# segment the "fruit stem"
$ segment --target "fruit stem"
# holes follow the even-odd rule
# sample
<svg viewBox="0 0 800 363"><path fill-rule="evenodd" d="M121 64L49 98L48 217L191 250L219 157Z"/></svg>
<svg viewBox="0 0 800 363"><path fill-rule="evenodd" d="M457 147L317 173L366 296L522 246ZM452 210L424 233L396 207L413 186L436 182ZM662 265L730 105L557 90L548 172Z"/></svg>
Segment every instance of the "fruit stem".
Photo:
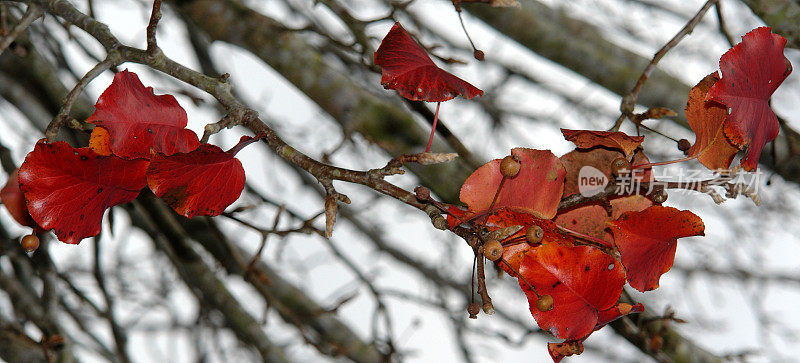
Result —
<svg viewBox="0 0 800 363"><path fill-rule="evenodd" d="M435 132L437 126L439 109L441 102L437 102L437 105L436 110L434 115L434 119L432 124L432 128L430 136L425 152L430 152L430 150Z"/></svg>
<svg viewBox="0 0 800 363"><path fill-rule="evenodd" d="M473 49L473 51L477 51L478 50L475 45L468 32L463 21L461 9L457 7L457 12L460 23L463 30L470 44Z"/></svg>
<svg viewBox="0 0 800 363"><path fill-rule="evenodd" d="M587 235L561 226L557 224L557 228L561 231L571 235L574 237L579 238L586 241L590 245L599 249L604 252L608 252L610 249L609 242Z"/></svg>
<svg viewBox="0 0 800 363"><path fill-rule="evenodd" d="M649 169L655 166L667 165L682 162L689 161L697 158L697 155L693 156L680 159L667 161L658 162L652 163L648 163L636 165L631 167L632 170L643 169Z"/></svg>

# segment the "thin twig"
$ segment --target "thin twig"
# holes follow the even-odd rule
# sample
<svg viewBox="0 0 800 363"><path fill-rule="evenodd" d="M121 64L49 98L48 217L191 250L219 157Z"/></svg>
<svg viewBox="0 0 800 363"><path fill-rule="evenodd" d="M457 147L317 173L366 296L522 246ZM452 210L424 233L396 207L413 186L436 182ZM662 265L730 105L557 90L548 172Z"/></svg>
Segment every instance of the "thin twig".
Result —
<svg viewBox="0 0 800 363"><path fill-rule="evenodd" d="M679 44L682 39L692 31L712 5L720 0L708 0L703 6L687 24L668 42L657 52L642 73L636 84L630 93L624 97L620 106L621 114L613 126L610 130L614 131L618 131L625 118L630 118L633 114L633 110L642 88L652 72L654 71L659 61L673 48Z"/></svg>
<svg viewBox="0 0 800 363"><path fill-rule="evenodd" d="M158 23L161 18L161 0L154 0L152 10L151 16L148 25L146 29L147 47L146 51L150 54L155 54L158 49L156 38L156 32Z"/></svg>
<svg viewBox="0 0 800 363"><path fill-rule="evenodd" d="M111 51L103 61L97 64L88 72L87 72L68 94L63 101L62 106L57 114L47 127L45 132L45 136L49 141L54 141L60 128L69 121L69 113L75 101L86 86L94 79L108 69L121 63L121 59L116 51Z"/></svg>
<svg viewBox="0 0 800 363"><path fill-rule="evenodd" d="M14 40L38 18L43 14L43 13L40 7L34 4L29 4L29 5L23 17L15 27L4 37L0 41L0 55L11 45Z"/></svg>
<svg viewBox="0 0 800 363"><path fill-rule="evenodd" d="M735 44L734 38L730 34L727 29L721 7L722 5L722 0L719 0L715 5L715 9L716 13L720 32L724 35L730 46L733 47Z"/></svg>

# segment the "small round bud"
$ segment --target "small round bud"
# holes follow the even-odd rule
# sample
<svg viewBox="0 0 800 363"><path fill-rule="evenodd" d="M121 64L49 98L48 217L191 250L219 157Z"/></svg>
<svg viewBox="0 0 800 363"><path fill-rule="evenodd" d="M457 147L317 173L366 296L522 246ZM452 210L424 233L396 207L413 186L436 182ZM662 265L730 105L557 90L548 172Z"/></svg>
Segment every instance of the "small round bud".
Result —
<svg viewBox="0 0 800 363"><path fill-rule="evenodd" d="M477 316L480 311L480 306L477 302L473 302L468 305L467 310L470 319L477 319Z"/></svg>
<svg viewBox="0 0 800 363"><path fill-rule="evenodd" d="M483 253L486 258L492 261L496 261L501 258L503 253L503 249L502 245L499 241L495 240L490 240L484 245L484 249Z"/></svg>
<svg viewBox="0 0 800 363"><path fill-rule="evenodd" d="M476 49L473 54L475 59L479 61L483 61L485 60L485 56L483 51Z"/></svg>
<svg viewBox="0 0 800 363"><path fill-rule="evenodd" d="M652 198L653 202L657 204L661 204L665 202L667 200L668 196L669 195L663 190L657 193L655 191L652 196Z"/></svg>
<svg viewBox="0 0 800 363"><path fill-rule="evenodd" d="M630 162L626 158L620 157L612 161L610 168L611 170L611 174L615 176L619 176L621 174L630 172L631 168Z"/></svg>
<svg viewBox="0 0 800 363"><path fill-rule="evenodd" d="M422 201L426 201L430 199L430 190L427 188L422 186L418 186L418 187L414 189L414 191L418 200Z"/></svg>
<svg viewBox="0 0 800 363"><path fill-rule="evenodd" d="M650 338L649 345L650 349L653 351L659 351L662 349L664 342L663 337L657 335Z"/></svg>
<svg viewBox="0 0 800 363"><path fill-rule="evenodd" d="M503 158L500 164L500 170L503 176L506 177L513 178L519 173L521 165L516 156L510 155Z"/></svg>
<svg viewBox="0 0 800 363"><path fill-rule="evenodd" d="M532 245L537 244L541 242L543 238L543 230L539 225L534 225L529 228L526 232L526 239L528 243Z"/></svg>
<svg viewBox="0 0 800 363"><path fill-rule="evenodd" d="M488 315L493 315L495 312L495 310L491 301L484 303L482 308L483 308L484 313L485 313Z"/></svg>
<svg viewBox="0 0 800 363"><path fill-rule="evenodd" d="M653 190L651 194L651 198L654 203L659 204L664 203L667 199L668 195L666 191L663 186L664 185L654 185Z"/></svg>
<svg viewBox="0 0 800 363"><path fill-rule="evenodd" d="M680 139L677 144L678 149L681 151L685 152L692 146L690 142L686 139Z"/></svg>
<svg viewBox="0 0 800 363"><path fill-rule="evenodd" d="M23 237L21 241L21 244L24 250L29 253L34 251L39 248L40 243L39 239L36 235L32 234Z"/></svg>
<svg viewBox="0 0 800 363"><path fill-rule="evenodd" d="M543 295L538 298L536 302L536 306L539 311L544 312L551 310L553 307L553 299L551 295Z"/></svg>

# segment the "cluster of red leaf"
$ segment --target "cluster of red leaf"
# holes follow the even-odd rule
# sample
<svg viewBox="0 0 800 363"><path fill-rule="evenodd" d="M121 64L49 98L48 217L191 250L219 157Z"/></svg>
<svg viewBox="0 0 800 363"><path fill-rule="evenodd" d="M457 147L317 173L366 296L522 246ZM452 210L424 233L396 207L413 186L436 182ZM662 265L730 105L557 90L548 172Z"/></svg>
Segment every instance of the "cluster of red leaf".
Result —
<svg viewBox="0 0 800 363"><path fill-rule="evenodd" d="M742 167L749 172L756 169L760 154L766 143L775 139L779 131L779 123L768 102L770 97L792 71L792 66L783 53L786 40L782 36L771 33L770 27L759 27L742 36L742 41L722 55L719 63L722 77L715 72L704 78L691 90L685 112L690 126L697 136L696 142L688 152L688 156L696 156L701 163L711 169L727 169L737 151L747 149L747 153L741 161Z"/></svg>
<svg viewBox="0 0 800 363"><path fill-rule="evenodd" d="M556 362L567 355L580 353L578 348L591 333L623 315L643 311L643 306L619 302L625 281L638 291L648 291L658 287L660 276L669 270L673 263L678 238L705 234L702 220L693 213L659 205L644 195L608 195L608 206L601 200L587 202L574 207L558 210L562 198L578 193L578 169L588 166L598 169L611 181L615 177L611 166L618 158L635 163L647 162L640 145L643 139L616 132L562 130L565 137L578 145L575 150L559 158L549 151L518 148L512 150L511 157L520 165L510 174L502 169L503 159L493 160L478 169L463 183L459 199L468 206L467 210L451 210L451 225L480 223L480 227L490 232L518 225L520 231L502 239L503 256L495 262L500 268L519 279L520 286L528 297L531 313L540 327L566 342L550 345L550 352ZM533 241L529 236L532 229L540 234ZM541 302L544 296L551 303L543 308ZM642 176L646 182L653 178L649 172Z"/></svg>
<svg viewBox="0 0 800 363"><path fill-rule="evenodd" d="M229 152L222 151L219 147L199 142L195 133L187 129L187 115L172 95L155 95L151 87L145 88L135 73L123 71L115 75L112 85L97 100L95 113L86 121L97 125L91 135L89 147L75 148L64 142L39 141L18 170L18 178L14 174L3 189L3 202L20 224L46 230L53 230L60 241L73 244L99 233L104 212L111 207L134 200L143 188L148 187L179 213L189 218L198 215L217 216L238 198L245 184L245 174L242 165L234 156L241 146L254 140L247 136Z"/></svg>
<svg viewBox="0 0 800 363"><path fill-rule="evenodd" d="M614 132L562 130L564 137L576 145L576 149L558 158L547 150L516 148L505 158L492 161L477 169L463 184L459 197L468 209L448 208L450 228L464 224L479 233L502 233L500 254L497 241L484 239L481 247L500 268L518 279L528 298L531 312L540 327L566 341L547 347L554 360L583 352L582 343L593 331L622 316L643 310L642 304L618 303L625 283L642 292L657 289L661 276L672 267L678 238L704 235L704 223L694 213L660 205L665 194L618 193L560 209L559 204L565 198L578 193L582 169L588 167L612 181L620 168L634 169L630 176L645 182L653 181L650 164L641 147L643 137ZM767 103L770 96L792 70L783 53L785 39L766 28L758 28L745 35L742 42L723 55L720 60L721 78L714 72L692 89L687 102L686 117L697 136L695 144L688 151L689 159L696 158L710 169L727 169L738 151L747 148L747 154L741 163L745 170L755 170L762 147L777 136L778 122ZM446 101L460 95L468 99L484 92L436 66L421 46L397 22L384 39L375 55L375 64L382 68L381 84L408 99L436 102Z"/></svg>

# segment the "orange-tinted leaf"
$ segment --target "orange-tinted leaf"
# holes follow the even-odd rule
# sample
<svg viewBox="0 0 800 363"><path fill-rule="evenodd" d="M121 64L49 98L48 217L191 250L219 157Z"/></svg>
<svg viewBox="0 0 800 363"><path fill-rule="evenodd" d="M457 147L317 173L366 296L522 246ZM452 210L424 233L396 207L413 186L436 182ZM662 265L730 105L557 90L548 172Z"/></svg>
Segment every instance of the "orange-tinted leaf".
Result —
<svg viewBox="0 0 800 363"><path fill-rule="evenodd" d="M560 343L548 343L548 352L551 357L555 363L559 363L563 358L574 355L580 355L584 351L583 342L582 338L581 340L570 340Z"/></svg>
<svg viewBox="0 0 800 363"><path fill-rule="evenodd" d="M212 216L220 215L224 209L238 199L245 185L245 173L240 161L231 154L223 151L219 147L209 144L202 144L197 149L189 153L180 153L169 156L158 154L154 154L147 172L147 184L155 195L163 199L177 212L189 218L199 215Z"/></svg>
<svg viewBox="0 0 800 363"><path fill-rule="evenodd" d="M519 266L526 252L534 248L525 241L525 235L528 229L533 226L538 226L542 228L543 236L540 244L555 243L571 244L572 240L558 231L557 225L548 219L538 218L532 214L512 211L504 209L490 215L487 219L485 227L490 231L516 225L524 227L518 232L510 236L503 241L505 246L502 258L508 265L504 263L499 264L500 268L513 277L517 277L516 271L519 271ZM508 245L512 241L519 242Z"/></svg>
<svg viewBox="0 0 800 363"><path fill-rule="evenodd" d="M624 214L616 221L609 221L608 224L614 236L614 241L618 248L621 255L621 261L627 271L629 285L640 291L649 291L658 287L660 276L668 271L673 265L677 244L677 239L683 237L704 235L704 225L702 220L690 211L681 211L673 207L653 206L640 212L631 212Z"/></svg>
<svg viewBox="0 0 800 363"><path fill-rule="evenodd" d="M725 106L713 101L705 102L707 92L719 79L716 71L703 79L690 91L685 112L688 123L696 135L695 143L688 151L688 156L697 156L700 163L713 170L720 169L727 169L730 165L734 156L738 152L738 148L730 144L723 132L724 124L727 117L727 110Z"/></svg>
<svg viewBox="0 0 800 363"><path fill-rule="evenodd" d="M528 298L531 313L541 328L547 330L555 336L562 339L573 340L584 338L591 333L599 322L599 312L612 308L620 297L625 280L623 269L616 265L614 259L594 248L585 246L569 246L556 243L547 243L526 254L520 266L520 285ZM536 307L537 295L528 287L525 281L531 283L540 295L550 295L554 301L552 310L541 312Z"/></svg>
<svg viewBox="0 0 800 363"><path fill-rule="evenodd" d="M593 131L587 130L577 130L561 129L562 133L566 140L573 142L578 149L587 149L597 147L603 147L615 150L619 150L629 157L640 146L644 139L644 136L630 136L622 132Z"/></svg>
<svg viewBox="0 0 800 363"><path fill-rule="evenodd" d="M405 30L398 21L392 28L383 40L374 56L375 64L381 67L382 73L381 83L387 89L394 89L402 96L408 99L418 101L438 102L450 100L459 95L467 99L483 95L483 91L436 66L424 50Z"/></svg>
<svg viewBox="0 0 800 363"><path fill-rule="evenodd" d="M112 83L97 100L95 113L85 121L104 127L110 135L110 149L113 154L126 159L141 158L149 158L151 148L160 153L170 155L179 152L188 152L198 147L199 141L194 131L185 129L187 122L187 114L172 95L156 96L151 87L145 88L135 73L125 70L116 74Z"/></svg>
<svg viewBox="0 0 800 363"><path fill-rule="evenodd" d="M88 147L96 153L100 155L107 156L112 154L110 147L110 135L108 131L102 127L98 126L93 129L91 134Z"/></svg>
<svg viewBox="0 0 800 363"><path fill-rule="evenodd" d="M451 205L447 208L447 215L446 219L448 223L449 228L453 228L463 223L470 218L466 217L468 210L455 206Z"/></svg>
<svg viewBox="0 0 800 363"><path fill-rule="evenodd" d="M618 303L618 304L607 310L600 311L598 318L598 322L594 330L598 330L600 329L609 323L621 317L634 313L640 313L644 311L644 306L640 303L632 306L628 304ZM626 307L623 309L622 307Z"/></svg>
<svg viewBox="0 0 800 363"><path fill-rule="evenodd" d="M101 156L86 148L76 149L64 142L46 143L41 140L27 156L19 171L20 188L28 202L28 208L32 217L43 229L53 229L59 240L72 244L77 244L84 238L100 233L102 217L105 210L115 205L128 202L137 197L140 191L146 184L144 176L149 161L142 159L126 160L113 156Z"/></svg>
<svg viewBox="0 0 800 363"><path fill-rule="evenodd" d="M519 158L521 167L519 172L514 178L507 178L504 182L500 169L501 160L497 159L487 163L480 167L467 178L460 191L460 200L466 204L472 213L480 213L490 209L497 210L505 208L531 213L540 218L551 219L556 214L559 202L563 193L565 170L558 158L548 150L537 150L522 148L515 148L510 152ZM498 191L502 181L502 189Z"/></svg>
<svg viewBox="0 0 800 363"><path fill-rule="evenodd" d="M10 214L20 225L37 228L38 224L34 221L29 212L26 203L24 195L20 189L18 176L19 168L10 175L4 187L0 191L0 200Z"/></svg>
<svg viewBox="0 0 800 363"><path fill-rule="evenodd" d="M732 110L724 126L725 135L733 144L742 148L746 146L748 150L741 163L744 169L750 171L756 168L762 149L766 143L774 139L780 130L777 118L769 106L768 101L770 97L792 71L791 65L784 55L784 47L786 40L782 36L771 33L770 27L759 27L742 36L742 42L727 51L720 59L721 80L715 83L707 93L706 100L720 102Z"/></svg>
<svg viewBox="0 0 800 363"><path fill-rule="evenodd" d="M611 205L611 216L600 200L574 208L560 211L554 220L557 224L574 231L582 233L607 242L608 246L612 246L613 237L606 229L606 221L615 220L625 212L643 210L653 205L652 201L648 196L640 195L618 195L614 194L608 197ZM611 169L611 163L616 159L623 156L621 151L610 150L602 148L588 150L574 150L564 155L560 158L566 170L566 178L564 190L564 195L579 194L578 183L581 169L585 167L591 167L603 173L608 180L612 180ZM651 169L637 171L636 177L644 181L651 181L653 178ZM647 158L640 150L634 154L632 164L645 164L649 162Z"/></svg>

